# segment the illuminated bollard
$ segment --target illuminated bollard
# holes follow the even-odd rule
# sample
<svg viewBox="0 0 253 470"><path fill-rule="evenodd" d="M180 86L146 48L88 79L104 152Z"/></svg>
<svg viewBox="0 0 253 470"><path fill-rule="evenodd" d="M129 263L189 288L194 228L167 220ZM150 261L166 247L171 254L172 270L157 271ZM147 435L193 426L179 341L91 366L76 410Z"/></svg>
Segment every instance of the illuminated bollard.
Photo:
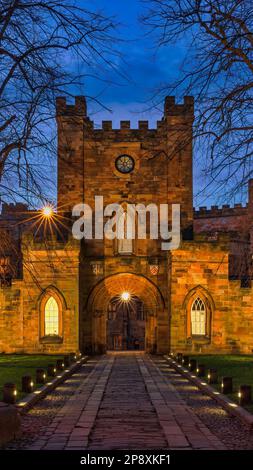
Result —
<svg viewBox="0 0 253 470"><path fill-rule="evenodd" d="M239 388L238 396L239 398L239 403L241 406L252 403L251 402L251 386L247 385L241 385Z"/></svg>
<svg viewBox="0 0 253 470"><path fill-rule="evenodd" d="M17 389L15 384L11 383L5 383L3 387L3 401L6 403L10 404L14 404L16 403L17 395Z"/></svg>
<svg viewBox="0 0 253 470"><path fill-rule="evenodd" d="M223 377L221 383L221 387L223 395L224 394L228 394L233 392L233 381L232 377Z"/></svg>
<svg viewBox="0 0 253 470"><path fill-rule="evenodd" d="M63 360L64 364L65 367L69 367L71 363L70 358L70 356L69 355L65 355Z"/></svg>
<svg viewBox="0 0 253 470"><path fill-rule="evenodd" d="M22 392L28 393L32 393L34 388L34 385L33 380L31 376L23 376L21 381L22 385Z"/></svg>
<svg viewBox="0 0 253 470"><path fill-rule="evenodd" d="M209 385L210 384L217 384L218 382L218 374L216 369L211 368L211 369L208 370L208 374L207 376Z"/></svg>
<svg viewBox="0 0 253 470"><path fill-rule="evenodd" d="M39 384L44 384L46 381L46 374L44 369L40 368L36 370L36 383Z"/></svg>
<svg viewBox="0 0 253 470"><path fill-rule="evenodd" d="M61 359L60 359L56 361L56 367L58 371L60 371L64 370L64 361Z"/></svg>
<svg viewBox="0 0 253 470"><path fill-rule="evenodd" d="M189 371L193 372L194 371L196 370L197 366L197 361L194 359L190 359L189 361L188 368L189 366Z"/></svg>
<svg viewBox="0 0 253 470"><path fill-rule="evenodd" d="M181 353L177 353L176 358L177 362L181 363L183 358L183 354Z"/></svg>
<svg viewBox="0 0 253 470"><path fill-rule="evenodd" d="M70 359L71 362L75 362L77 360L77 356L76 353L72 353L69 355Z"/></svg>
<svg viewBox="0 0 253 470"><path fill-rule="evenodd" d="M50 377L55 377L56 375L57 370L55 365L53 364L49 364L47 368L47 375Z"/></svg>
<svg viewBox="0 0 253 470"><path fill-rule="evenodd" d="M198 377L205 377L205 365L203 364L198 364L197 366L196 373Z"/></svg>
<svg viewBox="0 0 253 470"><path fill-rule="evenodd" d="M182 364L186 367L188 367L189 361L189 356L185 355L183 355L182 362Z"/></svg>

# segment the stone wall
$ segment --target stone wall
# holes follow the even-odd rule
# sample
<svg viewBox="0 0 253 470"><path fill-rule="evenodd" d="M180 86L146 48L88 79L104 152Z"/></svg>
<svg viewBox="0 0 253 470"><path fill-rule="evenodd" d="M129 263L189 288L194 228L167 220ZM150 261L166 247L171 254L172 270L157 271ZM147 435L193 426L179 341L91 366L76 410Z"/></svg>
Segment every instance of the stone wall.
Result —
<svg viewBox="0 0 253 470"><path fill-rule="evenodd" d="M184 229L192 225L193 214L192 199L192 139L193 101L192 97L186 97L183 105L176 105L174 97L167 97L165 104L165 110L163 120L158 122L157 129L149 129L146 121L139 121L139 129L130 129L130 121L121 121L121 129L112 129L112 123L108 121L102 123L102 129L95 129L92 123L87 116L85 97L77 97L74 105L68 105L65 98L57 98L58 148L58 204L59 210L71 212L74 205L85 201L94 208L94 196L104 195L104 203L120 202L147 203L181 203L182 225ZM133 157L135 161L134 172L124 175L115 168L115 159L122 154L127 154ZM91 246L90 250L98 250L97 243L95 248Z"/></svg>
<svg viewBox="0 0 253 470"><path fill-rule="evenodd" d="M253 179L250 179L248 185L248 202L245 207L240 204L235 204L232 208L228 205L224 205L220 208L217 206L213 206L209 209L206 207L201 207L194 210L194 233L211 232L231 232L237 235L237 238L251 241L251 251L253 248L253 234L252 229L253 207Z"/></svg>
<svg viewBox="0 0 253 470"><path fill-rule="evenodd" d="M126 289L144 303L147 320L145 346L147 351L163 353L172 350L212 352L252 352L253 348L253 290L242 286L241 279L246 276L252 278L252 249L253 181L249 185L249 201L247 206L201 208L193 214L192 199L192 147L193 99L186 96L182 105L176 104L174 97L166 97L163 117L155 129L149 129L148 121L140 121L138 129L131 129L130 121L122 121L119 129L113 129L111 121L104 121L100 129L95 128L87 115L85 97L76 97L74 105L67 104L65 98L57 98L58 150L58 214L70 215L74 205L83 202L94 208L94 196L104 196L104 206L110 203L181 204L183 238L188 240L194 221L195 241L183 241L179 250L168 253L161 250L161 240L133 240L133 254L121 255L114 240L87 240L81 244L70 238L60 241L55 237L39 241L30 234L21 240L20 222L31 232L25 219L31 217L25 206L4 205L0 219L1 239L0 246L4 254L20 261L13 273L12 286L2 286L0 290L0 352L59 353L73 351L80 348L86 352L103 352L106 347L106 320L109 301ZM53 340L43 335L42 319L44 300L51 294L57 298L61 309L61 329L59 337ZM190 334L189 317L192 301L197 294L204 299L207 310L207 331L205 337L195 338ZM123 175L115 168L115 160L121 153L134 157L135 165L133 172ZM9 253L3 246L4 235L10 226L14 234L12 244L16 248ZM158 273L151 272L150 265L158 265ZM221 232L228 232L230 237L222 236Z"/></svg>
<svg viewBox="0 0 253 470"><path fill-rule="evenodd" d="M79 349L79 243L74 241L63 243L53 239L42 242L35 241L32 236L25 236L22 244L23 260L23 280L14 280L11 287L2 288L0 292L0 352L57 353L71 352ZM43 299L53 294L59 299L62 328L61 334L56 338L42 337L41 328L43 313L41 307Z"/></svg>
<svg viewBox="0 0 253 470"><path fill-rule="evenodd" d="M104 196L104 206L111 203L154 204L177 203L181 204L181 224L184 231L191 231L193 218L192 195L192 125L194 117L193 97L185 97L183 105L175 104L175 97L166 97L163 117L155 129L149 129L148 121L140 121L137 129L132 129L129 121L122 121L119 129L113 129L111 121L103 121L101 129L97 129L87 116L85 97L76 97L75 104L68 105L65 98L57 98L58 148L58 210L71 212L74 205L83 202L87 203L94 209L94 196ZM104 303L97 306L93 314L88 310L89 299L100 280L120 273L141 275L154 284L161 293L166 306L168 301L168 274L165 269L167 253L161 250L161 240L140 240L136 238L133 243L133 255L120 255L115 240L86 240L83 247L80 268L80 303L81 347L88 351L105 347L104 318L106 310ZM159 312L157 330L158 340L149 340L157 344L161 351L165 350L168 332L168 311ZM122 174L116 168L115 159L122 154L130 155L134 160L134 170L128 174ZM154 257L159 266L159 272L157 276L152 275L149 267ZM125 286L115 280L118 296ZM92 267L99 263L99 269L95 274Z"/></svg>
<svg viewBox="0 0 253 470"><path fill-rule="evenodd" d="M228 240L222 240L221 236L218 241L208 242L203 241L185 242L180 249L171 253L170 263L171 275L170 283L171 303L170 341L172 350L193 351L208 353L228 352L241 353L253 353L253 317L252 313L253 297L253 292L251 288L241 288L241 281L228 281L229 268L228 263L229 257ZM205 302L208 310L208 323L210 320L210 329L205 338L195 338L190 336L189 327L190 309L194 298L199 295Z"/></svg>

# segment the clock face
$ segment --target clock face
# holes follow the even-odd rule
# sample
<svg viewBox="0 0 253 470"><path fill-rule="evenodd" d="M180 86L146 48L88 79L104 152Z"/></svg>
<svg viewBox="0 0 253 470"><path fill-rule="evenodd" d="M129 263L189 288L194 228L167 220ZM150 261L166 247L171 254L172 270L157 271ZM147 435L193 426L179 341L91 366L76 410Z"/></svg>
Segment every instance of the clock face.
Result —
<svg viewBox="0 0 253 470"><path fill-rule="evenodd" d="M132 172L134 168L135 163L133 158L131 156L127 155L122 155L116 158L115 165L117 170L122 173L125 174Z"/></svg>

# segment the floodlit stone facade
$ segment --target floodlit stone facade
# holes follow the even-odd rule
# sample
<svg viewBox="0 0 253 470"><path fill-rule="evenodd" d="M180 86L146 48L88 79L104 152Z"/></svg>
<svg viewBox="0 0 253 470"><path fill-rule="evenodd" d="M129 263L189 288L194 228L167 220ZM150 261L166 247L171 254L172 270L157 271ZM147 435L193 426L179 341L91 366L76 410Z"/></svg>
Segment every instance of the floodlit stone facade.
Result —
<svg viewBox="0 0 253 470"><path fill-rule="evenodd" d="M113 129L111 121L103 121L101 128L96 128L88 116L85 97L76 97L74 105L67 104L65 98L58 98L56 105L58 133L58 210L54 217L58 230L36 230L36 216L41 222L41 213L33 213L23 206L3 204L0 220L1 243L0 272L1 279L0 300L0 352L56 353L80 350L87 353L101 353L110 348L143 348L150 352L186 351L205 352L253 352L253 291L251 287L252 269L251 255L252 251L251 222L253 203L252 184L250 183L248 207L221 208L193 210L192 183L192 127L194 116L193 97L185 97L183 104L176 104L173 97L166 97L163 117L155 129L149 129L148 122L140 120L138 129L132 129L128 121L122 121L119 129ZM74 205L84 202L94 208L94 196L103 196L104 204L119 203L124 207L129 204L181 204L181 244L178 250L161 251L161 240L136 239L126 248L118 240L74 240L71 234L73 219L71 213ZM122 173L115 162L122 155L129 156L133 166L128 173ZM119 303L122 292L129 292L132 299L139 299L129 311ZM112 319L111 304L116 298L120 306L114 308ZM141 308L143 317L136 311Z"/></svg>

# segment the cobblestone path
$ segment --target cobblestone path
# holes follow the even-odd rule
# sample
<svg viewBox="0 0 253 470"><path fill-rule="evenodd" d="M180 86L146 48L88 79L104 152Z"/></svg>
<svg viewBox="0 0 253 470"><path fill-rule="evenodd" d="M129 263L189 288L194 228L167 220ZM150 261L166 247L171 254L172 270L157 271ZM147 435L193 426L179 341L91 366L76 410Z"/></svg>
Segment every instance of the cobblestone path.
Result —
<svg viewBox="0 0 253 470"><path fill-rule="evenodd" d="M219 404L210 397L202 392L199 388L190 382L172 367L168 363L166 360L158 356L152 356L152 365L150 369L150 373L157 368L159 368L161 374L166 378L167 382L173 385L179 395L194 413L223 443L228 450L253 450L253 432L236 417L228 414ZM156 368L152 367L155 363Z"/></svg>
<svg viewBox="0 0 253 470"><path fill-rule="evenodd" d="M90 449L210 449L225 449L224 445L214 432L212 432L186 402L161 368L162 360L152 359L147 355L137 352L133 352L107 354L99 359L92 359L60 387L39 403L23 419L23 429L30 428L30 439L25 430L23 438L10 444L8 449L37 449L54 450L73 449L79 450ZM44 412L45 423L38 431L38 421ZM56 406L55 395L60 399L60 405ZM47 406L50 411L47 415ZM60 395L65 392L65 396Z"/></svg>

